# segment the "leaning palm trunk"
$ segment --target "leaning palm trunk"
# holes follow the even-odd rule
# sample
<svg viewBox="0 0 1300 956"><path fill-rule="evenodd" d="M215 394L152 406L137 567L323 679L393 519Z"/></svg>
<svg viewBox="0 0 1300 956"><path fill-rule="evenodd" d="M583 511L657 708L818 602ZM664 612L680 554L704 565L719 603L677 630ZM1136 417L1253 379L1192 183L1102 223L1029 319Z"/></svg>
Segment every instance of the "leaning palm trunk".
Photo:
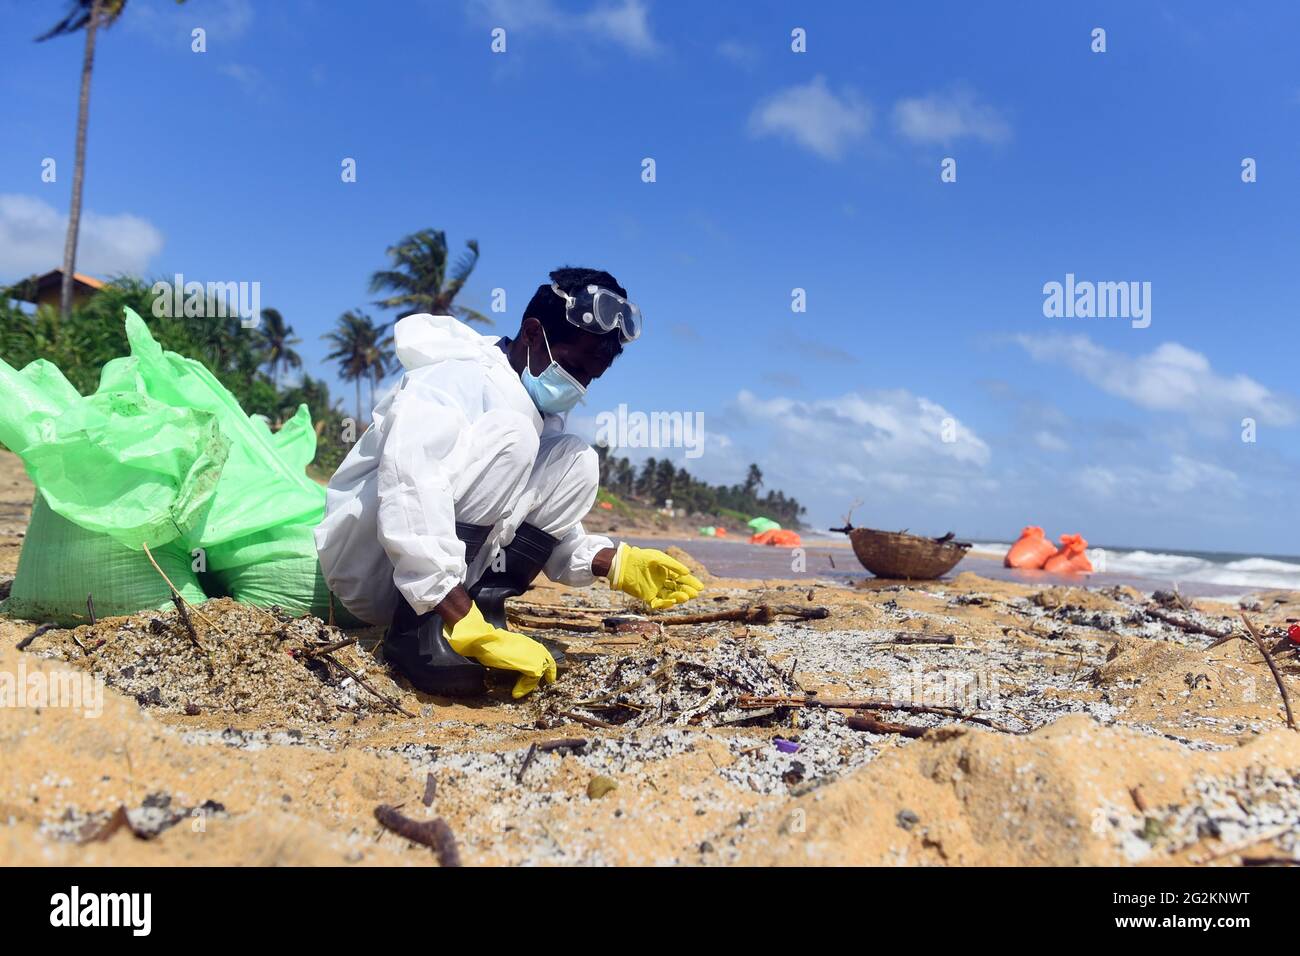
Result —
<svg viewBox="0 0 1300 956"><path fill-rule="evenodd" d="M71 312L76 250L81 212L85 162L85 153L91 78L94 56L96 32L100 16L101 0L93 0L89 21L86 26L86 38L80 92L75 153L73 188L63 260L63 270L60 301L60 314L65 320Z"/></svg>

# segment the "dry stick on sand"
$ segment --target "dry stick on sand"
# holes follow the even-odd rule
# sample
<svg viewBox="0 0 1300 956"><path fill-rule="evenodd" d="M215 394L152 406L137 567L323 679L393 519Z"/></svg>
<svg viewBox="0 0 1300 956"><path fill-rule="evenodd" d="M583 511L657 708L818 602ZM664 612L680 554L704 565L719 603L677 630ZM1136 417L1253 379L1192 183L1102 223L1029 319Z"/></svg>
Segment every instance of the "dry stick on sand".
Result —
<svg viewBox="0 0 1300 956"><path fill-rule="evenodd" d="M557 629L590 633L602 631L604 627L600 624L588 621L542 618L535 618L513 613L509 614L512 625L534 629Z"/></svg>
<svg viewBox="0 0 1300 956"><path fill-rule="evenodd" d="M548 752L560 749L583 749L589 742L584 738L560 738L531 744L516 775L516 782L521 784L525 773L533 761L538 752Z"/></svg>
<svg viewBox="0 0 1300 956"><path fill-rule="evenodd" d="M1241 841L1221 848L1214 852L1196 857L1190 857L1189 862L1195 865L1203 865L1233 855L1262 843L1272 840L1288 832L1293 828L1293 824L1286 824L1267 829Z"/></svg>
<svg viewBox="0 0 1300 956"><path fill-rule="evenodd" d="M1254 643L1263 656L1272 674L1279 689L1285 708L1287 727L1293 730L1297 729L1288 693L1282 677L1270 653L1265 646L1256 628L1242 611L1241 616Z"/></svg>
<svg viewBox="0 0 1300 956"><path fill-rule="evenodd" d="M686 615L657 616L652 619L666 626L699 624L732 621L750 624L762 624L771 623L779 616L788 616L803 620L822 619L830 616L830 610L823 606L808 607L796 605L773 605L759 604L723 611Z"/></svg>
<svg viewBox="0 0 1300 956"><path fill-rule="evenodd" d="M1233 630L1230 623L1226 629L1215 629L1192 621L1184 620L1171 612L1159 607L1150 607L1143 609L1147 615L1174 626L1186 632L1206 635L1223 640L1230 640L1233 636Z"/></svg>
<svg viewBox="0 0 1300 956"><path fill-rule="evenodd" d="M1009 734L1018 734L1019 732L982 717L967 714L954 708L932 706L880 700L855 700L809 697L739 695L737 706L742 709L755 709L767 707L819 707L829 709L888 710L945 716L978 724Z"/></svg>
<svg viewBox="0 0 1300 956"><path fill-rule="evenodd" d="M878 642L884 644L913 645L911 644L954 645L956 640L954 635L923 635L906 632L898 632L890 639Z"/></svg>
<svg viewBox="0 0 1300 956"><path fill-rule="evenodd" d="M537 744L533 743L529 747L522 763L516 775L516 783L522 783L523 777L525 773L533 761L537 752Z"/></svg>
<svg viewBox="0 0 1300 956"><path fill-rule="evenodd" d="M885 722L869 715L854 715L846 718L845 725L855 730L879 734L896 734L911 738L920 738L929 728Z"/></svg>
<svg viewBox="0 0 1300 956"><path fill-rule="evenodd" d="M786 616L804 620L824 619L830 616L830 611L823 606L808 607L793 605L772 605L761 604L721 611L697 614L654 616L646 619L652 622L667 626L701 624L723 622L737 622L749 624L770 624L779 617ZM577 632L592 632L604 630L604 625L583 620L563 619L545 619L511 613L511 618L521 625L537 629L549 628L571 630ZM564 609L575 611L580 609Z"/></svg>
<svg viewBox="0 0 1300 956"><path fill-rule="evenodd" d="M517 611L522 614L545 618L563 618L569 615L597 615L602 617L609 615L609 609L595 608L543 605L520 603L512 602L509 609L512 613Z"/></svg>
<svg viewBox="0 0 1300 956"><path fill-rule="evenodd" d="M23 652L36 638L49 631L56 629L56 625L52 623L47 623L39 626L31 632L28 636L24 638L16 645L16 649Z"/></svg>
<svg viewBox="0 0 1300 956"><path fill-rule="evenodd" d="M143 548L147 558L169 587L173 603L191 641L200 652L206 655L207 651L199 640L196 629L187 611L187 603L154 558L147 544ZM194 613L216 631L216 626L195 608Z"/></svg>
<svg viewBox="0 0 1300 956"><path fill-rule="evenodd" d="M389 708L408 717L416 718L416 715L404 709L401 705L391 698L374 688L357 673L341 662L330 653L320 653L320 658L338 667L362 687L378 698Z"/></svg>
<svg viewBox="0 0 1300 956"><path fill-rule="evenodd" d="M576 723L593 728L604 729L617 729L618 725L613 723L568 711L557 711L556 716L566 719L571 720Z"/></svg>
<svg viewBox="0 0 1300 956"><path fill-rule="evenodd" d="M374 809L374 816L382 826L411 841L431 848L435 853L441 866L448 867L458 867L462 865L454 836L448 824L441 817L422 822L407 817L396 807L381 804Z"/></svg>
<svg viewBox="0 0 1300 956"><path fill-rule="evenodd" d="M311 658L334 652L348 646L355 644L359 641L359 637L352 637L321 646L312 646L296 651L296 656Z"/></svg>

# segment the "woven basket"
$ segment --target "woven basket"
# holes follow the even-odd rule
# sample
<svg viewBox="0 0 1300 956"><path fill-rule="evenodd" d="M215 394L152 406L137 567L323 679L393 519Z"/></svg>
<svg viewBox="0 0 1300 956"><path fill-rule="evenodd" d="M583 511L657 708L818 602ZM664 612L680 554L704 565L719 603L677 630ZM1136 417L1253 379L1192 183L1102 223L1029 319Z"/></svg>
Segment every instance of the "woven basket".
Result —
<svg viewBox="0 0 1300 956"><path fill-rule="evenodd" d="M849 533L854 552L862 565L873 574L882 578L917 580L935 579L950 571L965 555L970 544L951 541L939 543L933 539L903 533L889 532L854 527Z"/></svg>

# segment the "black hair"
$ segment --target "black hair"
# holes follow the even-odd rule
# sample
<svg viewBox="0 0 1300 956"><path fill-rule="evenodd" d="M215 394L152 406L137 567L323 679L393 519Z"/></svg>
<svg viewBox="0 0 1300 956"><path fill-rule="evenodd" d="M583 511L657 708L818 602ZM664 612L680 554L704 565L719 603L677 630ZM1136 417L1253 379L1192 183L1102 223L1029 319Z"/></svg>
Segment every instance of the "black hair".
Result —
<svg viewBox="0 0 1300 956"><path fill-rule="evenodd" d="M538 319L546 332L547 339L552 345L577 341L583 336L596 335L608 341L602 343L610 352L610 362L623 351L618 328L608 332L588 331L572 324L565 318L565 302L551 287L552 283L570 295L576 295L590 285L603 287L627 299L627 292L610 273L600 270L572 267L561 267L549 273L551 283L540 285L525 308L524 318L532 317Z"/></svg>

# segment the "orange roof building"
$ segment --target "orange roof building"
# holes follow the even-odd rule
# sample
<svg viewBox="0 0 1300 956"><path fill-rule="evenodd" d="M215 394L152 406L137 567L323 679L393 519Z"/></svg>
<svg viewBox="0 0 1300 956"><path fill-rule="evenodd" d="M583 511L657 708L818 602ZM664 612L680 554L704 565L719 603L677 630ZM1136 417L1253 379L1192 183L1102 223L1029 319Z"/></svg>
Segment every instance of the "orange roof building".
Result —
<svg viewBox="0 0 1300 956"><path fill-rule="evenodd" d="M39 276L33 276L12 285L11 294L18 300L32 303L39 307L47 305L57 310L60 304L61 288L63 273L62 269L58 268ZM73 292L73 306L79 305L103 288L104 282L89 275L74 273Z"/></svg>

